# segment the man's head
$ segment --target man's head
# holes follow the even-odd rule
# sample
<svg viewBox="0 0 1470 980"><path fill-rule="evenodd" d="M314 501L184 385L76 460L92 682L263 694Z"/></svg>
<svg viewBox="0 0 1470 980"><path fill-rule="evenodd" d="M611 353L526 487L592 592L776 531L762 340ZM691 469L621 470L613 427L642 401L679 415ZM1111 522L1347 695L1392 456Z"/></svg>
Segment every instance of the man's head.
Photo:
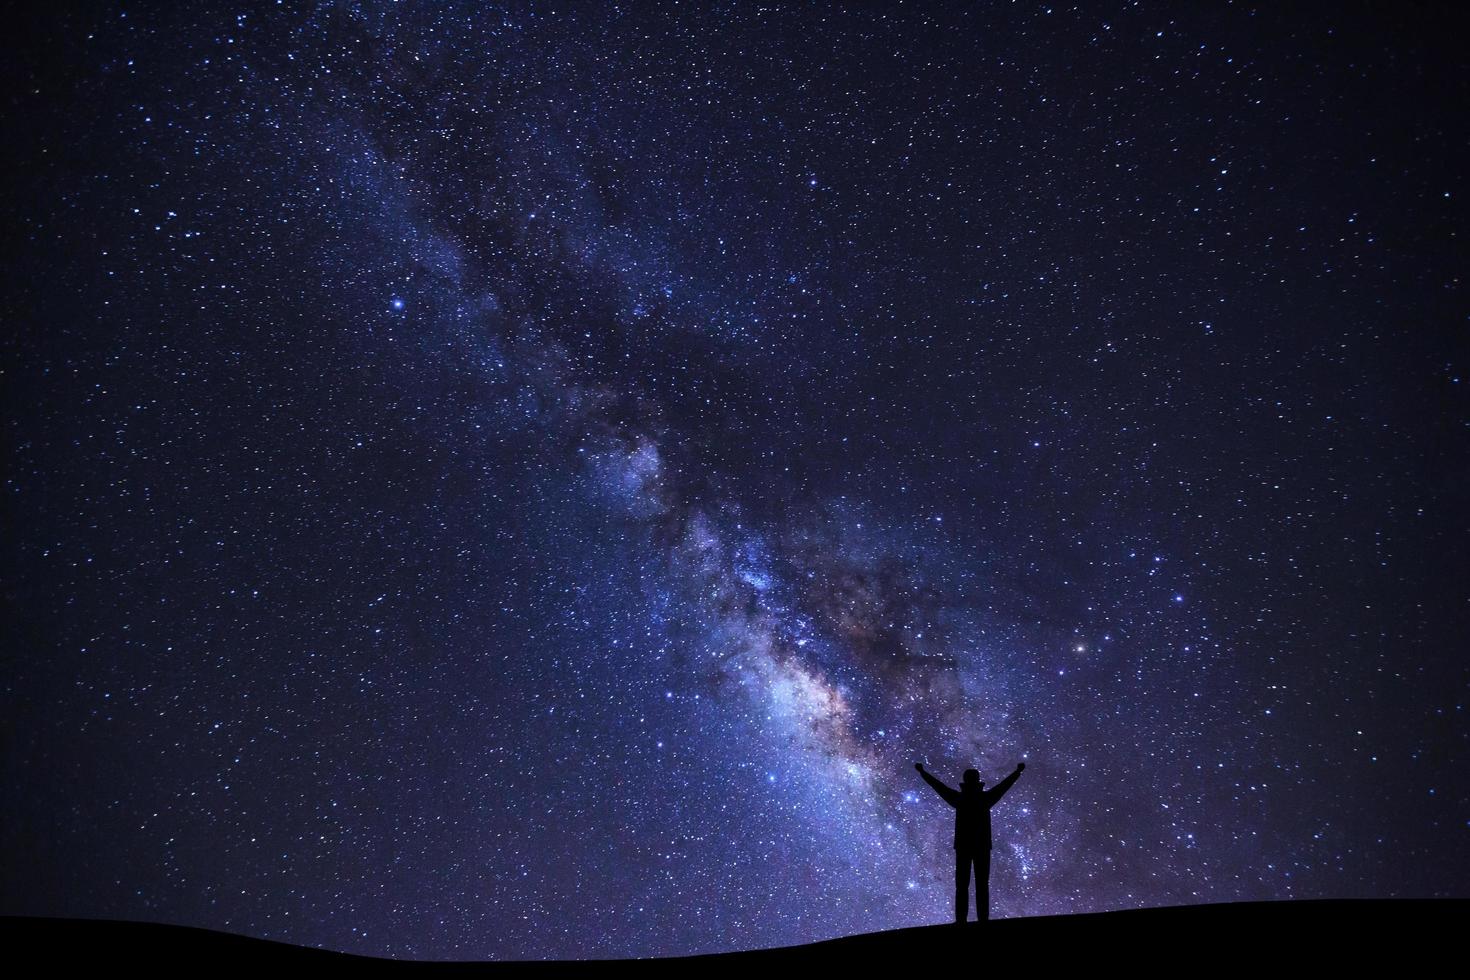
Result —
<svg viewBox="0 0 1470 980"><path fill-rule="evenodd" d="M972 768L964 771L962 781L962 786L970 786L979 789L984 787L984 783L980 780L978 771Z"/></svg>

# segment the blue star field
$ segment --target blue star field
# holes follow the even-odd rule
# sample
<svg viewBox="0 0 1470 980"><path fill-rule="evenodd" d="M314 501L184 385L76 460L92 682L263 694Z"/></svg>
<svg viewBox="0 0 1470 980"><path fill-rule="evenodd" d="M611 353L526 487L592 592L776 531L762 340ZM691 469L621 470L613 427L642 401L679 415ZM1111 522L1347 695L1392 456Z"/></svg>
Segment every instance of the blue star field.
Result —
<svg viewBox="0 0 1470 980"><path fill-rule="evenodd" d="M922 760L952 785L971 764L993 783L1023 760L1027 771L995 811L994 915L1015 916L1255 899L1464 895L1470 860L1466 707L1467 512L1465 65L1448 9L1250 4L485 5L363 3L36 7L10 31L4 433L3 912L160 920L369 954L433 958L653 956L770 946L945 920L952 904L951 813L912 770Z"/></svg>

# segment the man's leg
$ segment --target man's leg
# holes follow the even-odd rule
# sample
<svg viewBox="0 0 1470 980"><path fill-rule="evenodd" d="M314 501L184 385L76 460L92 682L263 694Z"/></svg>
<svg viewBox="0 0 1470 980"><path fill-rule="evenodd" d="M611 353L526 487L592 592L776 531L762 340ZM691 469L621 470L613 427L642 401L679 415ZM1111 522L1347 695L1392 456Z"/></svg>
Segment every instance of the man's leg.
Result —
<svg viewBox="0 0 1470 980"><path fill-rule="evenodd" d="M977 919L984 921L989 919L989 882L991 866L991 852L988 848L977 852L975 856L976 888Z"/></svg>
<svg viewBox="0 0 1470 980"><path fill-rule="evenodd" d="M955 922L960 923L966 922L968 915L968 898L970 875L971 855L962 850L956 849L955 891Z"/></svg>

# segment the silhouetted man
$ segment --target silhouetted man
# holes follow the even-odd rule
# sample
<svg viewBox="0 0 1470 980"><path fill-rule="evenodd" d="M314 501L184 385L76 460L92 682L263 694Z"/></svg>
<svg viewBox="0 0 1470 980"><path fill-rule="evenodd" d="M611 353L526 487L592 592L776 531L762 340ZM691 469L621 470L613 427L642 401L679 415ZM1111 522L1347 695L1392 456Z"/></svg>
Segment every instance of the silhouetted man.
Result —
<svg viewBox="0 0 1470 980"><path fill-rule="evenodd" d="M991 790L986 791L976 769L968 769L964 772L961 789L956 791L926 771L922 763L916 763L916 768L924 779L956 812L953 844L956 856L955 922L962 923L967 920L970 871L972 862L975 870L977 919L984 921L989 919L989 886L991 839L990 809L1016 781L1026 765L1018 762L1017 768Z"/></svg>

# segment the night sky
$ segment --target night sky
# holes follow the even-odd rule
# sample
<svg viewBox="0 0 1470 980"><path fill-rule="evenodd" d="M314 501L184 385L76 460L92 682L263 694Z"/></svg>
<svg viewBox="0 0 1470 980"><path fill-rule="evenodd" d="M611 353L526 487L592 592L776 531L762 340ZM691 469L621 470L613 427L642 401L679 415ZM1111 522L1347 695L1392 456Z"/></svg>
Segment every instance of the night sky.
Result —
<svg viewBox="0 0 1470 980"><path fill-rule="evenodd" d="M1023 3L814 7L568 3L530 8L363 3L91 8L57 2L7 16L4 356L2 912L152 919L379 955L458 958L647 956L777 945L945 920L952 912L951 812L913 772L920 759L953 785L971 764L991 783L1025 760L1027 771L995 812L994 909L998 917L1254 899L1468 895L1470 481L1465 216L1469 73L1450 6Z"/></svg>

